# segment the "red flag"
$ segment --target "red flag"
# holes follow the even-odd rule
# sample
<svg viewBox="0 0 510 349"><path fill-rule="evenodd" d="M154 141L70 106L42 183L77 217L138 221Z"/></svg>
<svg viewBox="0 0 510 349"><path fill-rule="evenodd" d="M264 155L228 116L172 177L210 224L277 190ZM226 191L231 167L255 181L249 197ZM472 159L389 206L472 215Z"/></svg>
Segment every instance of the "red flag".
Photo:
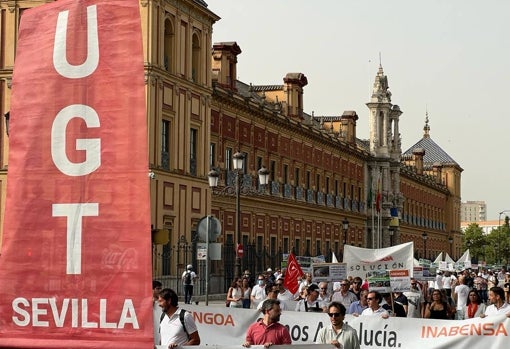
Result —
<svg viewBox="0 0 510 349"><path fill-rule="evenodd" d="M380 212L381 208L381 193L379 192L377 192L376 201L376 211L379 212Z"/></svg>
<svg viewBox="0 0 510 349"><path fill-rule="evenodd" d="M284 285L292 294L296 293L299 287L298 279L304 274L299 264L291 252L288 257L287 269L284 280Z"/></svg>

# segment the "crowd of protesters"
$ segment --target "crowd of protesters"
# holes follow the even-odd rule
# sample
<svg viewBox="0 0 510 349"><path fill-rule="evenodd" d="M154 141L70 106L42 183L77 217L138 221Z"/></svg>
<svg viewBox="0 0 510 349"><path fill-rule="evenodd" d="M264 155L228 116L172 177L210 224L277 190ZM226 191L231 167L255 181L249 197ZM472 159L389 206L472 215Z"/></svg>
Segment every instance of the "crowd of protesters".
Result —
<svg viewBox="0 0 510 349"><path fill-rule="evenodd" d="M403 292L381 293L379 303L385 309L389 316L442 319L465 319L482 316L487 312L492 304L501 313L510 312L508 305L510 301L510 272L503 271L481 270L477 272L468 269L461 272L438 271L435 277L423 281L411 277L410 290ZM328 304L335 302L342 304L345 308L347 314L359 315L373 303L369 296L369 285L367 280L363 280L359 277L351 277L331 283L323 281L317 284L313 283L311 274L305 273L299 283L298 290L294 295L285 288L284 276L278 268L274 273L270 269L258 275L256 279L257 283L252 289L250 297L251 308L256 308L258 304L267 298L272 298L267 295L272 292L287 310L302 311L327 311ZM247 270L243 276L249 283L249 274Z"/></svg>
<svg viewBox="0 0 510 349"><path fill-rule="evenodd" d="M426 280L410 279L410 289L405 292L382 293L369 289L368 280L363 280L359 277L351 277L331 283L324 281L313 283L311 274L305 273L300 280L296 292L292 293L285 287L284 274L280 269L269 269L253 278L249 271L245 271L242 276L234 279L227 292L226 303L228 307L257 309L263 316L247 330L246 339L243 346L262 344L267 347L277 344L292 344L286 327L278 324L282 311L315 312L327 313L331 324L323 328L317 338L317 343L327 343L343 349L358 349L360 345L355 329L344 323L345 314L350 314L354 316L406 317L440 319L455 319L459 320L501 314L505 314L510 318L510 272L485 270L477 272L470 270L460 272L438 271L435 277ZM153 285L154 295L154 304L163 309L163 317L157 320L161 329L168 323L178 324L175 294L166 289L161 291L161 283ZM161 337L161 343L168 343L177 339L181 341L180 345L190 345L200 343L198 332L184 335L182 331L173 334L164 329L154 337ZM183 327L187 324L193 332L197 331L189 315L181 322ZM172 342L167 346L172 347L177 343ZM173 299L167 299L169 294L173 295Z"/></svg>

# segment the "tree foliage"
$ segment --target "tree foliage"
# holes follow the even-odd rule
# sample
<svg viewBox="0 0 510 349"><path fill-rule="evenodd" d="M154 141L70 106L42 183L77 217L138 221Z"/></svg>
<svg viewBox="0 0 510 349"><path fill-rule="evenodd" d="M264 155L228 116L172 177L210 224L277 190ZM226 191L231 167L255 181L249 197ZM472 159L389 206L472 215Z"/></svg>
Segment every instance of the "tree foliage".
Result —
<svg viewBox="0 0 510 349"><path fill-rule="evenodd" d="M494 229L488 234L484 234L483 230L477 223L473 223L468 226L464 232L464 236L463 245L464 249L469 249L472 259L478 262L486 261L487 265L502 264L509 264L510 254L510 230L509 223L510 219L507 215L505 218L504 224Z"/></svg>

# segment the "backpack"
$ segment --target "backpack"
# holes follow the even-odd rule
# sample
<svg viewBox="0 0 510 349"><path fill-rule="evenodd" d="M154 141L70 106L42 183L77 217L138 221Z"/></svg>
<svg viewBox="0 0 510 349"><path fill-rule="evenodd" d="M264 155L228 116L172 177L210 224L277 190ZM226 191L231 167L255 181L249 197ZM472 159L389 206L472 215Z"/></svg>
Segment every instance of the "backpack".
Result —
<svg viewBox="0 0 510 349"><path fill-rule="evenodd" d="M184 278L184 284L187 285L191 285L191 272L189 271L187 271Z"/></svg>
<svg viewBox="0 0 510 349"><path fill-rule="evenodd" d="M185 326L184 317L186 310L185 309L181 309L179 314L179 318L182 325L183 329L186 334L189 340L189 334ZM163 312L161 315L160 319L160 323L162 322L166 314Z"/></svg>

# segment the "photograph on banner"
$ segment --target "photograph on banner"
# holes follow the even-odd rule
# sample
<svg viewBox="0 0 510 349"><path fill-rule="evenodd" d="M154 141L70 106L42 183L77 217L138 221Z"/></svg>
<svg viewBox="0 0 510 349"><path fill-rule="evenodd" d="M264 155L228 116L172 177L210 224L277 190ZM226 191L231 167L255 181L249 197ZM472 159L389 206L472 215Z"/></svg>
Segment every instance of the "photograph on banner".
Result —
<svg viewBox="0 0 510 349"><path fill-rule="evenodd" d="M392 292L403 292L410 291L411 287L410 273L409 270L391 270L389 271L390 283Z"/></svg>
<svg viewBox="0 0 510 349"><path fill-rule="evenodd" d="M312 263L312 281L317 284L324 281L331 282L346 279L347 277L347 267L346 263Z"/></svg>
<svg viewBox="0 0 510 349"><path fill-rule="evenodd" d="M377 291L381 293L391 293L391 288L389 272L388 270L381 270L379 271L373 271L367 272L367 278L369 285L369 291Z"/></svg>
<svg viewBox="0 0 510 349"><path fill-rule="evenodd" d="M312 263L325 263L325 259L324 256L318 256L314 257L306 256L295 256L297 261L301 268L304 273L309 273L313 275ZM286 253L282 255L283 257L281 264L281 269L286 269L287 267L287 262L289 254Z"/></svg>

